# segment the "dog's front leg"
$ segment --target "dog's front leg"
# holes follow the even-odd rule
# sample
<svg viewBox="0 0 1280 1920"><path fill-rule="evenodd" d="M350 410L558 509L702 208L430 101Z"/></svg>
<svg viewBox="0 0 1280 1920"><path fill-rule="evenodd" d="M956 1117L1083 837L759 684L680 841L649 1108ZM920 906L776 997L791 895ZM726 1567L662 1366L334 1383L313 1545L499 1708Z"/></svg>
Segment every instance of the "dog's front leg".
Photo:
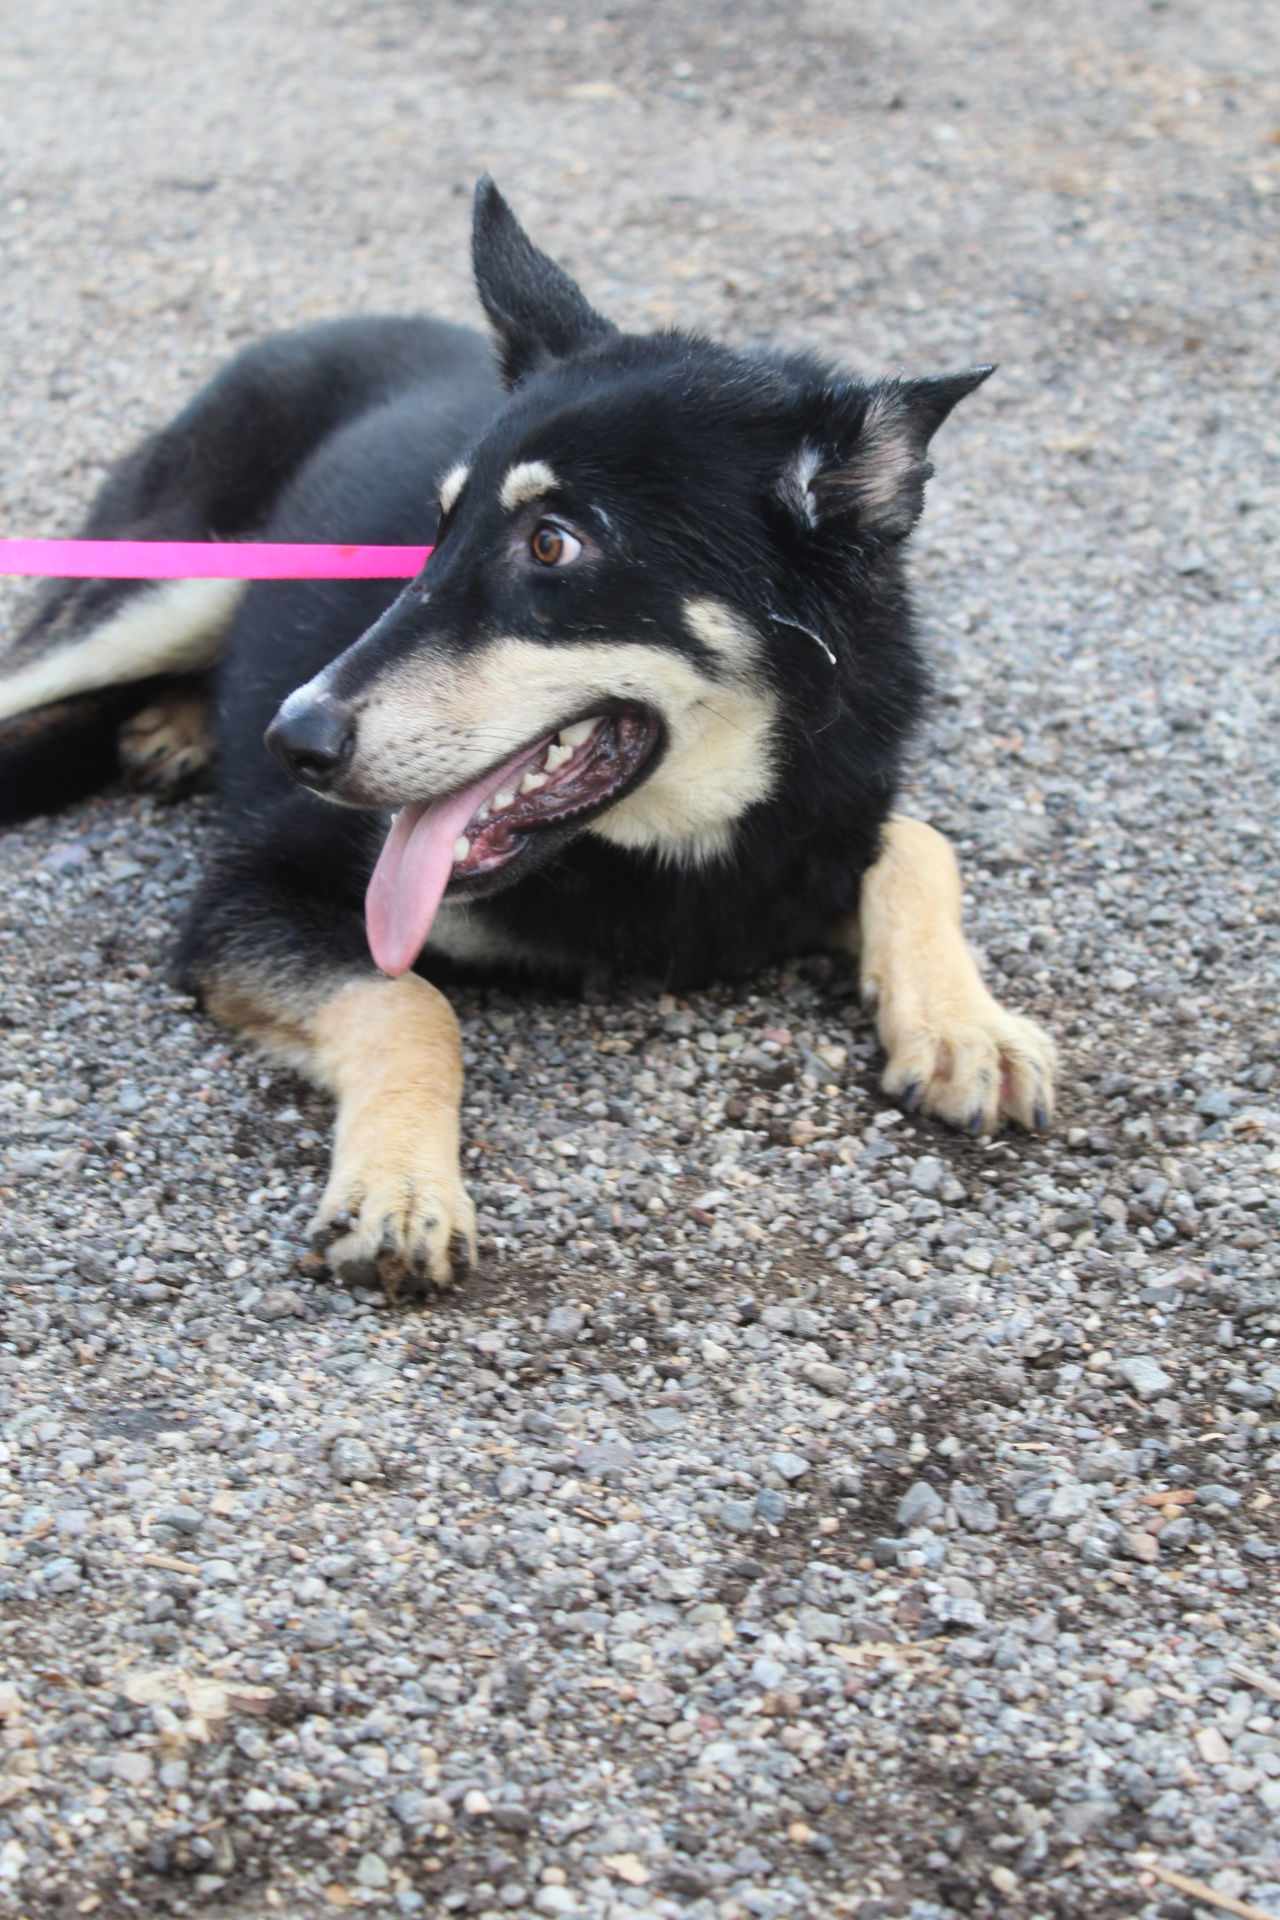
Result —
<svg viewBox="0 0 1280 1920"><path fill-rule="evenodd" d="M863 1001L874 1010L878 1033L889 1059L881 1085L903 1104L976 1134L992 1131L1004 1117L1029 1128L1045 1128L1053 1116L1056 1063L1054 1044L1033 1022L1005 1011L985 987L961 927L961 881L949 842L924 823L895 814L886 825L880 857L863 877L858 914L836 929L837 944L858 954Z"/></svg>
<svg viewBox="0 0 1280 1920"><path fill-rule="evenodd" d="M338 1107L331 1175L310 1229L334 1271L346 1280L381 1280L391 1295L449 1284L456 1268L470 1265L474 1245L475 1211L461 1180L459 1111L463 1079L457 1019L441 992L413 974L394 980L369 975L341 981L330 990L296 1000L277 987L264 991L224 975L206 991L210 1009L336 1097Z"/></svg>

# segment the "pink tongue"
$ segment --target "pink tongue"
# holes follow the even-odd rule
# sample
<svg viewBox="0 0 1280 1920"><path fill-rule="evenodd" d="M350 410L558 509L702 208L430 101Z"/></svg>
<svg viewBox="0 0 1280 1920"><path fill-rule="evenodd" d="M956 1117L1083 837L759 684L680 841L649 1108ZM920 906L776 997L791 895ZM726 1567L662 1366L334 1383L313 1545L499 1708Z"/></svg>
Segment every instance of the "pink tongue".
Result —
<svg viewBox="0 0 1280 1920"><path fill-rule="evenodd" d="M466 825L496 784L493 774L467 789L432 804L404 807L394 819L366 893L366 923L369 945L375 963L384 974L396 977L410 970L424 945L451 874L455 843Z"/></svg>

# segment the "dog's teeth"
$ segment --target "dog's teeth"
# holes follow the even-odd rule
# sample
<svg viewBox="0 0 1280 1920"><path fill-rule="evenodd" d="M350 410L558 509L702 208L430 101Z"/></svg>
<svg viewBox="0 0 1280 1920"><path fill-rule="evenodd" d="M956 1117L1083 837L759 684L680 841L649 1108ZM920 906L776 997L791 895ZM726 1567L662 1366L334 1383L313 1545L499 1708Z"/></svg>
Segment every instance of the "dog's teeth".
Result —
<svg viewBox="0 0 1280 1920"><path fill-rule="evenodd" d="M521 795L527 795L535 793L547 784L547 776L539 772L529 772L521 782L519 790Z"/></svg>
<svg viewBox="0 0 1280 1920"><path fill-rule="evenodd" d="M493 795L491 805L494 812L504 810L513 805L516 797L515 792L508 790L502 790Z"/></svg>
<svg viewBox="0 0 1280 1920"><path fill-rule="evenodd" d="M547 773L551 774L557 771L572 758L573 748L556 744L549 748L544 759L544 767Z"/></svg>
<svg viewBox="0 0 1280 1920"><path fill-rule="evenodd" d="M454 845L453 854L454 864L462 864L468 858L471 850L471 844L466 836L462 835L457 838Z"/></svg>
<svg viewBox="0 0 1280 1920"><path fill-rule="evenodd" d="M595 730L596 722L592 720L584 720L561 730L558 738L561 745L573 749L583 744Z"/></svg>

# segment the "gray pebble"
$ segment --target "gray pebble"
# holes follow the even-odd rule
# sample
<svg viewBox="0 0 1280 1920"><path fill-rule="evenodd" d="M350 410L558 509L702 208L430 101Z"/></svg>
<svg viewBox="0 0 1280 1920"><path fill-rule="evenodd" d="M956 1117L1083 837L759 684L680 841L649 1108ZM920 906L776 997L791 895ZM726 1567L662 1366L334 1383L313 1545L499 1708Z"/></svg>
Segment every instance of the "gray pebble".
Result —
<svg viewBox="0 0 1280 1920"><path fill-rule="evenodd" d="M254 1309L259 1319L275 1321L299 1314L303 1309L301 1296L292 1288L285 1286L266 1288Z"/></svg>
<svg viewBox="0 0 1280 1920"><path fill-rule="evenodd" d="M999 1525L998 1507L977 1488L957 1481L951 1487L949 1497L960 1525L967 1530L978 1533L991 1533L997 1530Z"/></svg>
<svg viewBox="0 0 1280 1920"><path fill-rule="evenodd" d="M1138 1397L1145 1400L1152 1400L1168 1392L1175 1382L1154 1357L1147 1355L1134 1355L1119 1359L1114 1364L1116 1372Z"/></svg>
<svg viewBox="0 0 1280 1920"><path fill-rule="evenodd" d="M635 1458L634 1450L629 1443L621 1440L608 1440L589 1444L578 1449L574 1457L574 1465L585 1474L602 1476L623 1472L630 1468Z"/></svg>
<svg viewBox="0 0 1280 1920"><path fill-rule="evenodd" d="M544 1341L549 1345L567 1344L575 1341L584 1328L585 1322L584 1316L577 1308L566 1305L558 1305L550 1310L543 1323L542 1333Z"/></svg>
<svg viewBox="0 0 1280 1920"><path fill-rule="evenodd" d="M376 1456L368 1444L358 1437L342 1436L334 1441L330 1454L330 1464L335 1478L344 1483L355 1481L371 1482L381 1478L381 1470Z"/></svg>
<svg viewBox="0 0 1280 1920"><path fill-rule="evenodd" d="M156 1516L156 1522L184 1535L193 1535L199 1531L204 1524L205 1516L201 1511L190 1506L176 1505L161 1510Z"/></svg>
<svg viewBox="0 0 1280 1920"><path fill-rule="evenodd" d="M911 1485L899 1501L897 1509L897 1520L899 1525L907 1529L923 1525L942 1516L945 1511L945 1502L936 1489L926 1482L918 1481Z"/></svg>

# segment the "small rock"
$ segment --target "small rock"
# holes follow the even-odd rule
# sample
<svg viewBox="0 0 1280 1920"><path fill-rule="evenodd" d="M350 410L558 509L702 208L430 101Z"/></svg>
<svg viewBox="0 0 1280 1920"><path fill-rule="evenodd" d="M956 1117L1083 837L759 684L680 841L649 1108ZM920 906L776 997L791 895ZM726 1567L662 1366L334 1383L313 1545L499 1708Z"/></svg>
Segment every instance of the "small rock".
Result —
<svg viewBox="0 0 1280 1920"><path fill-rule="evenodd" d="M1231 1750L1221 1732L1215 1726L1206 1726L1197 1730L1194 1736L1196 1746L1202 1760L1207 1765L1228 1765L1232 1758Z"/></svg>
<svg viewBox="0 0 1280 1920"><path fill-rule="evenodd" d="M795 1454L788 1451L779 1451L769 1456L769 1464L772 1469L789 1482L798 1480L810 1471L810 1462Z"/></svg>
<svg viewBox="0 0 1280 1920"><path fill-rule="evenodd" d="M979 1533L994 1533L999 1528L999 1513L994 1503L983 1495L980 1489L957 1481L950 1489L950 1500L960 1526L969 1531Z"/></svg>
<svg viewBox="0 0 1280 1920"><path fill-rule="evenodd" d="M669 1435L678 1431L685 1423L685 1414L680 1407L658 1405L647 1410L644 1417L651 1431L659 1435Z"/></svg>
<svg viewBox="0 0 1280 1920"><path fill-rule="evenodd" d="M1172 1378L1151 1355L1135 1355L1114 1362L1114 1370L1140 1399L1151 1400L1169 1392L1175 1384Z"/></svg>
<svg viewBox="0 0 1280 1920"><path fill-rule="evenodd" d="M1226 1395L1246 1406L1257 1409L1270 1405L1275 1397L1272 1389L1263 1383L1242 1379L1233 1379L1228 1382L1223 1390Z"/></svg>
<svg viewBox="0 0 1280 1920"><path fill-rule="evenodd" d="M1091 1504L1091 1497L1087 1488L1079 1482L1068 1482L1054 1490L1045 1511L1046 1518L1051 1521L1065 1523L1078 1518L1088 1511Z"/></svg>
<svg viewBox="0 0 1280 1920"><path fill-rule="evenodd" d="M932 1596L929 1603L928 1615L942 1628L977 1628L987 1624L986 1610L979 1601L967 1597L940 1593Z"/></svg>
<svg viewBox="0 0 1280 1920"><path fill-rule="evenodd" d="M81 842L71 841L51 850L39 864L45 871L54 872L66 871L85 864L90 857L88 848Z"/></svg>
<svg viewBox="0 0 1280 1920"><path fill-rule="evenodd" d="M275 1321L300 1315L303 1310L303 1299L293 1288L286 1286L274 1286L266 1289L254 1310L258 1318L268 1321Z"/></svg>
<svg viewBox="0 0 1280 1920"><path fill-rule="evenodd" d="M370 1482L381 1479L381 1471L377 1458L367 1443L358 1437L342 1436L334 1441L330 1454L330 1465L335 1478L344 1484L355 1481Z"/></svg>
<svg viewBox="0 0 1280 1920"><path fill-rule="evenodd" d="M721 1506L718 1512L719 1523L733 1532L747 1533L752 1530L755 1518L755 1508L745 1501L728 1501Z"/></svg>
<svg viewBox="0 0 1280 1920"><path fill-rule="evenodd" d="M555 1916L578 1914L581 1910L576 1896L566 1887L548 1885L540 1887L534 1898L534 1909L539 1914Z"/></svg>
<svg viewBox="0 0 1280 1920"><path fill-rule="evenodd" d="M811 1606L801 1606L796 1613L796 1627L805 1639L819 1643L841 1643L845 1638L845 1624L841 1615Z"/></svg>
<svg viewBox="0 0 1280 1920"><path fill-rule="evenodd" d="M1092 1837L1114 1818L1118 1809L1113 1801L1101 1799L1086 1799L1066 1807L1058 1819L1058 1829L1065 1839L1078 1844Z"/></svg>
<svg viewBox="0 0 1280 1920"><path fill-rule="evenodd" d="M415 1828L424 1825L428 1819L429 1797L419 1789L405 1789L393 1796L390 1803L392 1813L405 1826Z"/></svg>
<svg viewBox="0 0 1280 1920"><path fill-rule="evenodd" d="M702 1871L687 1862L677 1862L666 1868L661 1881L663 1888L681 1898L690 1900L699 1899L709 1892L712 1883Z"/></svg>
<svg viewBox="0 0 1280 1920"><path fill-rule="evenodd" d="M770 1524L778 1525L785 1516L787 1509L787 1496L779 1490L771 1488L761 1488L755 1496L754 1508L757 1518Z"/></svg>
<svg viewBox="0 0 1280 1920"><path fill-rule="evenodd" d="M941 1186L946 1174L946 1169L943 1162L935 1156L922 1156L913 1163L908 1174L908 1182L911 1187L922 1194L929 1195L935 1194Z"/></svg>
<svg viewBox="0 0 1280 1920"><path fill-rule="evenodd" d="M584 1444L574 1455L575 1468L590 1476L603 1476L610 1473L620 1473L631 1467L634 1461L634 1450L625 1440L608 1440Z"/></svg>
<svg viewBox="0 0 1280 1920"><path fill-rule="evenodd" d="M561 1305L551 1309L543 1322L542 1337L547 1345L561 1345L573 1342L582 1331L585 1324L584 1316L576 1307Z"/></svg>
<svg viewBox="0 0 1280 1920"><path fill-rule="evenodd" d="M178 1505L163 1510L156 1515L156 1524L165 1526L177 1532L187 1535L195 1535L203 1525L205 1516L200 1511L186 1505Z"/></svg>
<svg viewBox="0 0 1280 1920"><path fill-rule="evenodd" d="M917 1481L910 1486L899 1502L897 1510L897 1520L899 1525L907 1529L923 1525L942 1516L945 1511L945 1503L935 1488L925 1481Z"/></svg>
<svg viewBox="0 0 1280 1920"><path fill-rule="evenodd" d="M809 1384L825 1394L837 1397L850 1397L853 1391L851 1378L844 1370L827 1362L809 1361L800 1368L800 1376Z"/></svg>
<svg viewBox="0 0 1280 1920"><path fill-rule="evenodd" d="M354 1872L354 1878L360 1885L375 1890L385 1889L390 1882L390 1871L383 1857L375 1852L366 1852L360 1857Z"/></svg>

